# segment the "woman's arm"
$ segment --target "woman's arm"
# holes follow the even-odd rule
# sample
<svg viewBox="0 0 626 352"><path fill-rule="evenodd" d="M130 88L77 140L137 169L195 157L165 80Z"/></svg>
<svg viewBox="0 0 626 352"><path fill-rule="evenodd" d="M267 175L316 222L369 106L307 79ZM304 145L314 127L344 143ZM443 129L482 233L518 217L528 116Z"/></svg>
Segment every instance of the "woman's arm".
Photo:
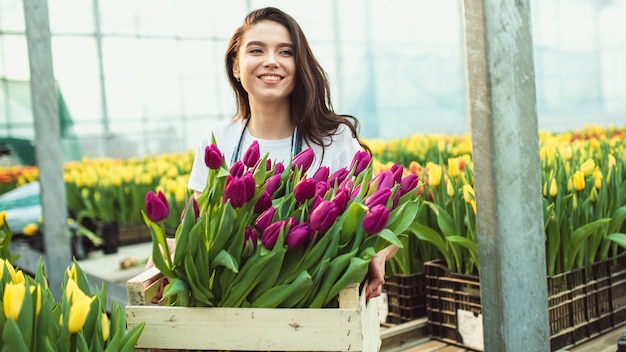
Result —
<svg viewBox="0 0 626 352"><path fill-rule="evenodd" d="M377 297L382 294L382 286L385 282L384 278L385 272L385 265L386 261L392 258L398 250L398 246L391 245L378 252L376 256L369 262L369 271L368 275L369 279L368 285L366 289L366 299Z"/></svg>

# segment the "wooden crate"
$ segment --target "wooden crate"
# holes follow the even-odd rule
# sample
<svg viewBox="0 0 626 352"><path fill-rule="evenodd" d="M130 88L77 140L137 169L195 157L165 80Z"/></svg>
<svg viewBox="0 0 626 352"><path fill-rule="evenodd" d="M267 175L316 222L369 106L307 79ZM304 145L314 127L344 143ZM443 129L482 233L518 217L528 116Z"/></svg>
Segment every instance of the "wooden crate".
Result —
<svg viewBox="0 0 626 352"><path fill-rule="evenodd" d="M339 308L308 309L304 308L196 308L155 305L150 303L156 292L162 276L155 267L138 275L127 282L129 304L126 308L127 325L129 329L145 321L145 325L136 347L141 348L270 351L378 351L381 345L378 312L378 298L365 301L364 291L359 296L359 284L350 285L339 293ZM144 289L144 283L155 279L159 279Z"/></svg>

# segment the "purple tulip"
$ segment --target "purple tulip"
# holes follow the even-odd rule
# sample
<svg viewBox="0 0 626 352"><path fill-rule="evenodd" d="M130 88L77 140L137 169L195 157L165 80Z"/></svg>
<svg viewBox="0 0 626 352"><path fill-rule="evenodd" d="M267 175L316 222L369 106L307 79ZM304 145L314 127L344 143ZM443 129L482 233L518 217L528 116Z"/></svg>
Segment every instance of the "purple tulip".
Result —
<svg viewBox="0 0 626 352"><path fill-rule="evenodd" d="M274 215L276 211L276 208L272 207L270 207L258 216L254 223L254 226L257 231L262 233L268 226L272 223Z"/></svg>
<svg viewBox="0 0 626 352"><path fill-rule="evenodd" d="M364 151L357 151L355 154L351 163L350 170L354 169L354 175L356 176L363 172L369 164L371 160L371 156L368 152Z"/></svg>
<svg viewBox="0 0 626 352"><path fill-rule="evenodd" d="M234 208L240 208L253 197L256 185L255 181L251 173L247 173L240 177L234 177L228 174L224 189L223 198L224 202L230 200L231 204Z"/></svg>
<svg viewBox="0 0 626 352"><path fill-rule="evenodd" d="M316 181L310 178L304 178L299 182L295 185L293 192L294 197L299 204L303 203L307 200L311 199L315 196L316 186Z"/></svg>
<svg viewBox="0 0 626 352"><path fill-rule="evenodd" d="M307 148L299 153L293 158L292 163L292 170L296 170L298 168L302 169L302 173L306 173L311 166L315 158L315 154L312 148Z"/></svg>
<svg viewBox="0 0 626 352"><path fill-rule="evenodd" d="M266 159L266 171L270 171L272 168L272 163L271 159L267 158L269 159Z"/></svg>
<svg viewBox="0 0 626 352"><path fill-rule="evenodd" d="M158 195L152 191L149 191L146 195L145 199L146 207L146 213L149 219L153 222L159 222L165 219L169 216L170 212L168 202L165 196L162 191L158 191Z"/></svg>
<svg viewBox="0 0 626 352"><path fill-rule="evenodd" d="M398 191L396 191L394 195L394 197L392 203L391 210L395 209L397 206L399 202L401 195L402 194Z"/></svg>
<svg viewBox="0 0 626 352"><path fill-rule="evenodd" d="M339 213L340 214L344 214L343 213L347 207L350 195L350 191L348 189L344 188L340 188L334 196L332 197L331 202L335 203L338 209Z"/></svg>
<svg viewBox="0 0 626 352"><path fill-rule="evenodd" d="M256 231L249 226L247 226L244 233L244 243L242 253L242 257L246 258L252 255L252 253L256 250L257 246L258 238Z"/></svg>
<svg viewBox="0 0 626 352"><path fill-rule="evenodd" d="M314 180L319 183L320 182L324 181L324 182L328 181L328 179L330 172L330 168L326 166L322 166L318 168L318 169L314 174L312 178Z"/></svg>
<svg viewBox="0 0 626 352"><path fill-rule="evenodd" d="M364 231L369 234L375 234L383 230L387 224L388 217L390 212L383 204L379 204L367 211L363 218L363 222L362 223Z"/></svg>
<svg viewBox="0 0 626 352"><path fill-rule="evenodd" d="M361 189L362 184L361 183L355 186L350 195L350 199L352 200L352 199L356 198L356 197L359 193Z"/></svg>
<svg viewBox="0 0 626 352"><path fill-rule="evenodd" d="M266 187L265 190L270 196L274 196L273 195L279 187L280 185L281 180L281 176L280 174L276 174L274 175L269 177L265 182Z"/></svg>
<svg viewBox="0 0 626 352"><path fill-rule="evenodd" d="M272 203L271 197L268 192L264 191L263 191L259 197L256 203L255 202L254 211L256 213L261 213L267 209L271 207Z"/></svg>
<svg viewBox="0 0 626 352"><path fill-rule="evenodd" d="M327 200L323 200L316 205L311 212L309 216L309 222L312 229L316 231L322 236L335 222L339 214L339 210L336 205L332 202Z"/></svg>
<svg viewBox="0 0 626 352"><path fill-rule="evenodd" d="M272 223L268 226L263 231L261 235L261 241L264 247L268 249L273 249L274 246L278 238L281 229L284 225L284 221L279 221Z"/></svg>
<svg viewBox="0 0 626 352"><path fill-rule="evenodd" d="M337 184L341 184L349 174L349 170L345 168L341 168L336 171L330 176L329 182L331 186Z"/></svg>
<svg viewBox="0 0 626 352"><path fill-rule="evenodd" d="M386 206L387 203L391 195L391 189L387 188L383 188L374 192L373 194L366 198L364 204L370 209L378 205L381 205Z"/></svg>
<svg viewBox="0 0 626 352"><path fill-rule="evenodd" d="M216 145L212 144L205 148L205 153L204 158L206 166L210 169L218 169L222 166L223 160L223 154Z"/></svg>
<svg viewBox="0 0 626 352"><path fill-rule="evenodd" d="M258 161L259 161L260 157L260 149L259 144L257 140L254 140L252 143L245 152L242 159L244 165L250 168L255 166Z"/></svg>
<svg viewBox="0 0 626 352"><path fill-rule="evenodd" d="M417 174L408 174L407 176L403 177L400 183L401 187L400 186L401 194L403 195L416 188L418 184L419 178Z"/></svg>
<svg viewBox="0 0 626 352"><path fill-rule="evenodd" d="M396 163L394 163L390 169L391 173L392 172L395 183L400 183L404 172L404 166Z"/></svg>
<svg viewBox="0 0 626 352"><path fill-rule="evenodd" d="M354 180L351 178L347 178L338 186L341 188L345 188L349 190L353 189L354 185Z"/></svg>
<svg viewBox="0 0 626 352"><path fill-rule="evenodd" d="M309 225L305 223L301 223L291 227L287 235L285 240L287 245L289 249L294 249L299 247L303 245L307 238L309 237L310 229Z"/></svg>
<svg viewBox="0 0 626 352"><path fill-rule="evenodd" d="M371 185L373 182L377 182L376 189L379 190L382 188L391 188L393 187L395 183L395 179L393 174L392 171L389 170L382 172L375 176L370 182Z"/></svg>
<svg viewBox="0 0 626 352"><path fill-rule="evenodd" d="M231 166L229 172L231 176L236 177L240 177L243 175L245 168L245 166L242 161L238 160Z"/></svg>
<svg viewBox="0 0 626 352"><path fill-rule="evenodd" d="M274 166L274 175L279 175L283 173L285 169L285 167L283 163L281 162L277 162Z"/></svg>
<svg viewBox="0 0 626 352"><path fill-rule="evenodd" d="M315 195L320 196L318 197L324 198L325 195L329 189L329 185L328 181L320 181L322 182L318 182L315 187Z"/></svg>
<svg viewBox="0 0 626 352"><path fill-rule="evenodd" d="M180 222L182 222L187 210L189 203L190 199L192 202L193 209L194 213L195 219L196 222L199 216L199 207L197 201L195 197L191 196L192 197L187 198L186 202L185 207L184 207L180 217Z"/></svg>

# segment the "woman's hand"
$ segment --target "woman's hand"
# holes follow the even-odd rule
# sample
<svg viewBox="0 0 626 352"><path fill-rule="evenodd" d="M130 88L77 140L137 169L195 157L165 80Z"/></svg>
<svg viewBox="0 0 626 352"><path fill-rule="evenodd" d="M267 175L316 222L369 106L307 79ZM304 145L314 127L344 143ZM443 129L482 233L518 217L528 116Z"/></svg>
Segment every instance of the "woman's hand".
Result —
<svg viewBox="0 0 626 352"><path fill-rule="evenodd" d="M399 248L393 245L392 245L383 249L377 253L376 257L372 258L369 264L368 283L366 290L366 299L377 297L382 294L382 286L385 282L384 278L385 272L385 265L386 261L393 257Z"/></svg>

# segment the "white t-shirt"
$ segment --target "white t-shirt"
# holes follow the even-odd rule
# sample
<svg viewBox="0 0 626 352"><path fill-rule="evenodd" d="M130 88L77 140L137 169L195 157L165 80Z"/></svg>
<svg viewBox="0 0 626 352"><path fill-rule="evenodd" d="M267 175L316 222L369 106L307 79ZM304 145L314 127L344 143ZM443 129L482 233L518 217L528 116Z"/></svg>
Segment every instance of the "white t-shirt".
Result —
<svg viewBox="0 0 626 352"><path fill-rule="evenodd" d="M236 148L245 124L245 120L238 119L221 122L207 131L203 136L197 147L188 185L190 189L197 191L204 191L208 175L208 169L204 161L204 152L206 147L211 144L213 134L214 134L217 146L223 154L226 161L230 165L232 156ZM303 140L302 150L310 147L314 150L315 158L312 165L306 174L312 176L320 166L327 166L333 172L344 167L349 167L355 153L361 149L357 139L353 138L350 130L345 125L341 124L335 134L331 137L330 144L325 147L324 159L322 161L322 150L321 146ZM235 160L240 160L253 141L257 140L259 144L261 157L268 153L272 162L282 162L286 164L291 157L292 137L276 140L267 140L256 138L250 134L248 129L245 129L239 155ZM326 138L324 143L328 144L330 138Z"/></svg>

